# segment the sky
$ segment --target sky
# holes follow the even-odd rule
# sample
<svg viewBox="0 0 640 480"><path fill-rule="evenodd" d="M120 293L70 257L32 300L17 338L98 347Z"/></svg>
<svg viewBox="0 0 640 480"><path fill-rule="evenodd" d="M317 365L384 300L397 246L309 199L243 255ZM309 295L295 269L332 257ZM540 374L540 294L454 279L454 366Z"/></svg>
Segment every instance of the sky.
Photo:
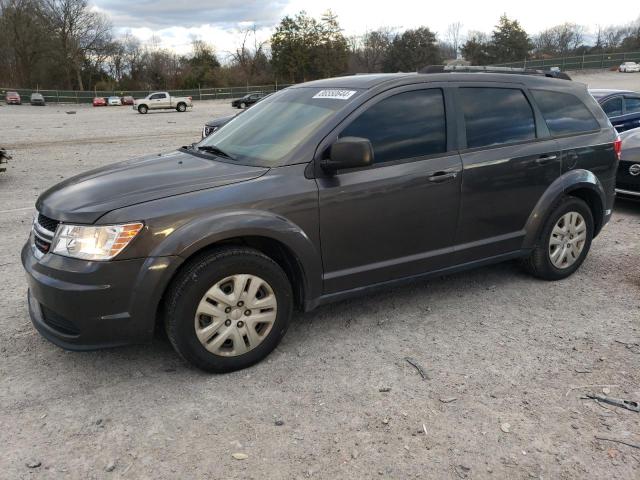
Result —
<svg viewBox="0 0 640 480"><path fill-rule="evenodd" d="M506 13L510 18L519 20L527 32L534 33L551 26L566 22L581 24L593 30L598 25L627 24L640 16L640 2L633 0L619 0L612 9L592 2L573 0L537 0L533 1L477 0L458 0L450 3L451 8L443 8L435 2L412 0L375 1L347 0L192 0L187 3L173 0L93 0L94 8L109 15L118 33L130 32L145 43L155 36L162 47L172 49L179 53L189 53L192 39L201 39L215 46L217 52L223 58L241 42L243 29L255 24L260 39L268 39L273 30L283 16L292 15L302 10L318 18L327 8L336 13L346 36L361 34L381 26L391 26L399 31L424 25L437 32L443 38L448 24L459 21L463 24L463 32L474 30L490 32L501 14Z"/></svg>

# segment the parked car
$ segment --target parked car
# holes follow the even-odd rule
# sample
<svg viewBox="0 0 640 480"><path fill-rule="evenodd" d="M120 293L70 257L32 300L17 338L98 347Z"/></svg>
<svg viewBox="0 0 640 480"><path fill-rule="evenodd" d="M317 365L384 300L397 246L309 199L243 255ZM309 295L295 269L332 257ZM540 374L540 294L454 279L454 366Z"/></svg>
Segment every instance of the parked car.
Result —
<svg viewBox="0 0 640 480"><path fill-rule="evenodd" d="M192 97L171 97L168 92L153 92L143 99L134 101L133 108L142 114L146 114L149 110L168 109L174 109L180 112L184 112L193 106L192 101Z"/></svg>
<svg viewBox="0 0 640 480"><path fill-rule="evenodd" d="M135 100L133 96L123 96L121 99L122 105L133 105Z"/></svg>
<svg viewBox="0 0 640 480"><path fill-rule="evenodd" d="M621 147L621 157L618 169L616 184L616 193L621 197L629 197L640 200L640 128L626 131L620 135L622 144Z"/></svg>
<svg viewBox="0 0 640 480"><path fill-rule="evenodd" d="M631 73L640 72L640 66L638 63L631 61L627 62L625 62L620 65L618 71L624 73Z"/></svg>
<svg viewBox="0 0 640 480"><path fill-rule="evenodd" d="M29 283L28 304L33 324L44 337L65 348L79 350L149 341L160 317L172 344L184 359L207 371L224 372L247 367L268 355L284 336L294 309L307 311L326 303L417 278L438 275L517 258L534 277L558 281L574 273L584 261L592 241L611 217L621 141L604 113L582 83L530 74L487 73L405 73L349 76L299 84L270 96L200 142L174 152L110 165L70 178L46 191L35 203L38 213L21 257Z"/></svg>
<svg viewBox="0 0 640 480"><path fill-rule="evenodd" d="M92 102L92 105L95 107L102 106L106 106L107 104L105 98L101 97L95 97Z"/></svg>
<svg viewBox="0 0 640 480"><path fill-rule="evenodd" d="M121 98L117 96L109 96L107 102L109 106L121 106L122 104Z"/></svg>
<svg viewBox="0 0 640 480"><path fill-rule="evenodd" d="M240 112L235 114L216 118L207 122L204 126L202 130L202 139L209 135L216 131L226 124L242 112Z"/></svg>
<svg viewBox="0 0 640 480"><path fill-rule="evenodd" d="M31 94L30 99L30 104L34 106L45 106L45 99L44 97L41 93L35 92Z"/></svg>
<svg viewBox="0 0 640 480"><path fill-rule="evenodd" d="M256 103L266 96L266 94L262 92L254 92L246 95L239 99L232 100L231 106L235 108L239 108L243 109L248 107Z"/></svg>
<svg viewBox="0 0 640 480"><path fill-rule="evenodd" d="M618 132L622 132L634 128L640 127L640 93L626 90L596 89L591 89L590 92L601 106Z"/></svg>
<svg viewBox="0 0 640 480"><path fill-rule="evenodd" d="M204 126L202 130L202 138L207 136L216 131L226 124L238 115L242 113L247 110L242 110L235 114L216 118L207 122ZM269 93L257 101L261 101L273 94L274 93Z"/></svg>
<svg viewBox="0 0 640 480"><path fill-rule="evenodd" d="M19 94L17 92L13 91L7 91L5 95L5 102L9 105L13 104L14 105L21 105L21 98Z"/></svg>

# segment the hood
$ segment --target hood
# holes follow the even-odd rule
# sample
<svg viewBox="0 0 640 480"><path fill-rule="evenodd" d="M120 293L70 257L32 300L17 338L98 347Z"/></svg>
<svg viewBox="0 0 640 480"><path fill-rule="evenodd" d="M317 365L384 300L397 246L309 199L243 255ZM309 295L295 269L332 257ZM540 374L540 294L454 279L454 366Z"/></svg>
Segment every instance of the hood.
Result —
<svg viewBox="0 0 640 480"><path fill-rule="evenodd" d="M217 161L208 156L193 155L183 151L177 151L169 154L146 157L113 164L68 179L54 186L42 194L36 202L38 211L51 218L62 221L92 224L106 213L112 210L157 199L230 184L257 178L267 172L268 168L239 165Z"/></svg>

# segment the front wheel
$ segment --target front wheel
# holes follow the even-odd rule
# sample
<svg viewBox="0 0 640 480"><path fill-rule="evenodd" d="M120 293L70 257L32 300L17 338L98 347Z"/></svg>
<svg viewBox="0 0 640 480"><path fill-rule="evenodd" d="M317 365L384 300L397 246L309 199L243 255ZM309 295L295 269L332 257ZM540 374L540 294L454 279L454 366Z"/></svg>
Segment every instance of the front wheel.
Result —
<svg viewBox="0 0 640 480"><path fill-rule="evenodd" d="M246 103L242 102L240 105L240 107L241 109L245 109L246 107Z"/></svg>
<svg viewBox="0 0 640 480"><path fill-rule="evenodd" d="M148 107L145 105L140 105L138 108L138 112L141 114L146 114L148 111Z"/></svg>
<svg viewBox="0 0 640 480"><path fill-rule="evenodd" d="M176 351L187 361L205 371L223 373L245 368L263 359L277 346L287 330L293 309L292 290L287 276L277 263L260 252L249 248L232 247L215 251L192 262L174 281L167 296L164 313L167 334Z"/></svg>
<svg viewBox="0 0 640 480"><path fill-rule="evenodd" d="M177 111L180 112L185 112L187 107L186 108L186 104L183 103L179 103L177 106Z"/></svg>
<svg viewBox="0 0 640 480"><path fill-rule="evenodd" d="M565 197L559 203L547 219L537 245L525 263L527 270L536 277L548 280L558 280L566 278L575 272L583 262L589 251L594 231L594 222L592 213L588 205L581 199L574 197Z"/></svg>

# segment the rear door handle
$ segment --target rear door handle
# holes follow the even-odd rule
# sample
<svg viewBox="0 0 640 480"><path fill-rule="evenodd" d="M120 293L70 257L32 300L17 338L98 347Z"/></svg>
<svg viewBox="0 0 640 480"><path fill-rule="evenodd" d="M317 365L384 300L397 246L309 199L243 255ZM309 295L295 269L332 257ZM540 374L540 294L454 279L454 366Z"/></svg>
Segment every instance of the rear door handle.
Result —
<svg viewBox="0 0 640 480"><path fill-rule="evenodd" d="M557 155L541 155L536 161L537 164L542 165L546 164L552 161L557 159Z"/></svg>
<svg viewBox="0 0 640 480"><path fill-rule="evenodd" d="M428 179L431 182L435 183L439 183L454 179L457 177L457 172L438 171L429 176Z"/></svg>

